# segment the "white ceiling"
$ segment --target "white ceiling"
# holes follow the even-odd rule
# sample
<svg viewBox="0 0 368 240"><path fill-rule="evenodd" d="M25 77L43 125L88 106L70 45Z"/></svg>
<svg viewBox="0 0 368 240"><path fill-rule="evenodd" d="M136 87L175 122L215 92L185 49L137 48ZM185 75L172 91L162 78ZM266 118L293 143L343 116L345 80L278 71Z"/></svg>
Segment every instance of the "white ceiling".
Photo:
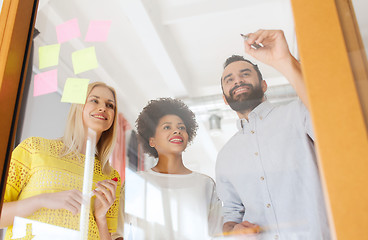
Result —
<svg viewBox="0 0 368 240"><path fill-rule="evenodd" d="M77 17L82 37L62 44L58 67L58 85L61 93L66 79L70 77L88 78L94 81L103 81L116 88L119 98L119 108L132 125L141 110L149 100L161 97L174 97L183 99L196 113L200 128L197 137L184 156L187 165L194 170L200 171L213 176L213 168L217 152L221 147L236 130L235 123L236 115L222 102L220 82L222 71L222 65L226 58L233 54L244 55L240 33L247 33L261 29L283 29L291 51L298 58L292 13L289 0L136 0L40 0L36 26L40 33L35 39L34 72L43 72L38 69L38 47L57 43L55 26ZM258 63L265 79L270 87L268 97L272 100L286 100L296 97L287 82L279 73L267 66ZM76 75L73 72L71 52L95 45L99 68ZM83 41L90 20L113 20L107 42L87 43ZM209 131L208 118L214 111L222 117L222 130L215 135ZM363 38L368 39L368 29L361 29ZM357 0L355 4L363 4L363 0ZM367 18L361 22L368 23Z"/></svg>

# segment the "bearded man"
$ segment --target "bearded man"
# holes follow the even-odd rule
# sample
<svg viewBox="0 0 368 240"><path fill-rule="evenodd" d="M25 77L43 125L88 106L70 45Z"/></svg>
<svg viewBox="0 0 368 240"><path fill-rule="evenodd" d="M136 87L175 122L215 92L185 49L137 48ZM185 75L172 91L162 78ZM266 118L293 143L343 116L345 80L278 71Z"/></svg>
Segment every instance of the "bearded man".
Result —
<svg viewBox="0 0 368 240"><path fill-rule="evenodd" d="M219 152L216 165L216 180L218 194L223 203L224 221L223 230L225 234L248 233L256 234L261 239L331 239L323 195L313 141L314 137L308 109L306 92L303 80L300 64L290 53L285 37L281 30L261 30L248 34L244 42L245 52L256 59L273 67L286 77L298 94L299 99L285 105L275 106L265 99L264 94L267 89L267 85L256 65L240 56L234 55L226 60L221 80L224 100L239 116L237 124L239 130L226 144ZM254 47L255 43L262 47Z"/></svg>

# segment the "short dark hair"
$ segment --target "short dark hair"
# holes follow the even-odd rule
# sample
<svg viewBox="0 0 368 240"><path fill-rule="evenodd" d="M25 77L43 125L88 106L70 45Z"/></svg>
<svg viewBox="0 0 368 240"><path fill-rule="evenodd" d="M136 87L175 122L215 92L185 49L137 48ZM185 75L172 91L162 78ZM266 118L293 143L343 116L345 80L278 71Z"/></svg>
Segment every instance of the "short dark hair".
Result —
<svg viewBox="0 0 368 240"><path fill-rule="evenodd" d="M179 117L183 120L185 126L188 134L188 144L192 141L196 135L196 133L198 126L195 118L195 114L191 111L185 103L180 100L176 99L168 98L160 98L156 100L151 100L143 109L136 121L136 126L138 133L138 138L143 147L143 151L149 155L156 158L159 156L155 148L151 147L149 144L149 139L155 135L156 130L159 120L163 117L167 115L175 115Z"/></svg>
<svg viewBox="0 0 368 240"><path fill-rule="evenodd" d="M253 63L249 60L244 58L243 56L237 55L233 55L226 59L226 60L224 64L223 65L223 69L224 69L230 64L234 62L240 61L244 61L250 63L253 67L257 73L260 83L263 79L262 75L257 65ZM222 77L221 79L221 88L222 86Z"/></svg>

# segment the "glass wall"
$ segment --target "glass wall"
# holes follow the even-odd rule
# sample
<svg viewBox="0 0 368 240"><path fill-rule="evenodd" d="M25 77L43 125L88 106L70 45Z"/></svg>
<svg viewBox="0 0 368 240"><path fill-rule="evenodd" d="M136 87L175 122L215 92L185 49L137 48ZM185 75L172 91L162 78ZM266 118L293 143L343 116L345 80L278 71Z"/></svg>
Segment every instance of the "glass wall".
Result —
<svg viewBox="0 0 368 240"><path fill-rule="evenodd" d="M297 93L281 73L246 53L244 49L244 39L239 35L255 32L259 29L282 29L291 54L299 61L298 51L291 8L289 1L169 1L99 1L45 0L39 2L34 40L32 62L23 120L18 133L19 142L27 143L25 149L47 141L53 149L61 146L60 139L64 133L70 106L78 101L86 83L102 81L116 90L115 110L118 133L115 151L109 161L118 172L121 179L118 183L116 195L120 201L115 201L108 213L109 231L126 239L180 239L183 235L190 239L223 238L234 239L230 232L222 232L222 221L248 221L258 226L247 226L247 238L256 237L254 231L259 231L257 238L301 238L312 239L320 234L329 235L313 142L314 136L310 122L308 111L300 100ZM181 99L195 114L198 130L190 145L179 150L184 172L162 171L156 162L165 160L149 155L137 137L136 119L149 101L162 97ZM223 62L233 54L243 55L258 65L267 86L264 99L271 104L257 116L257 120L239 120L240 115L223 102ZM84 166L73 167L81 158L63 159L66 163L55 168L59 171L54 180L45 169L45 179L34 180L33 185L46 179L50 182L79 182L75 185L67 183L67 187L83 191L81 182L85 176L80 171ZM77 224L66 224L55 221L43 221L41 210L29 218L73 230L79 230L80 215L55 211L66 215L62 217L56 215L54 220L70 218ZM281 156L297 153L284 150L286 146L303 152L295 162ZM309 219L301 217L292 222L290 215L297 214L318 219L315 226L308 225ZM98 223L90 223L89 233L98 236L101 229ZM177 147L186 141L185 137L171 139L171 135L167 139ZM17 222L18 232L35 222ZM307 200L313 204L310 208L297 205ZM93 188L103 179L95 176L93 180ZM63 229L60 234L70 234L72 239L75 232ZM155 134L161 120L162 115L154 125ZM281 213L286 209L293 209L293 214ZM84 159L88 154L84 149L80 151ZM96 208L93 204L90 214L94 216ZM157 139L149 135L148 143ZM100 174L111 180L113 175ZM269 119L270 123L263 124L263 118ZM165 120L172 124L177 118ZM294 201L295 206L287 205L289 201ZM43 139L57 139L53 143ZM231 138L231 144L222 149ZM265 41L262 47L269 47ZM290 126L285 120L293 122ZM125 201L125 210L121 207Z"/></svg>

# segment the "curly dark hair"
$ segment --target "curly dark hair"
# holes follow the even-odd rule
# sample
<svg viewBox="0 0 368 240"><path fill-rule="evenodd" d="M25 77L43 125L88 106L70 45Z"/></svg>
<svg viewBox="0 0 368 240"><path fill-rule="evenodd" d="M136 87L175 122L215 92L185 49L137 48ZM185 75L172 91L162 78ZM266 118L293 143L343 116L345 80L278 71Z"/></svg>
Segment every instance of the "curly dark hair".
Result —
<svg viewBox="0 0 368 240"><path fill-rule="evenodd" d="M159 156L155 148L151 147L149 144L149 139L155 135L156 128L160 119L167 115L175 115L181 118L186 126L186 130L188 134L188 144L192 141L196 135L198 127L195 117L195 115L188 107L185 103L180 100L176 99L168 98L160 98L156 100L151 100L143 109L136 121L136 126L138 133L138 138L143 147L143 151L149 155L156 158Z"/></svg>

